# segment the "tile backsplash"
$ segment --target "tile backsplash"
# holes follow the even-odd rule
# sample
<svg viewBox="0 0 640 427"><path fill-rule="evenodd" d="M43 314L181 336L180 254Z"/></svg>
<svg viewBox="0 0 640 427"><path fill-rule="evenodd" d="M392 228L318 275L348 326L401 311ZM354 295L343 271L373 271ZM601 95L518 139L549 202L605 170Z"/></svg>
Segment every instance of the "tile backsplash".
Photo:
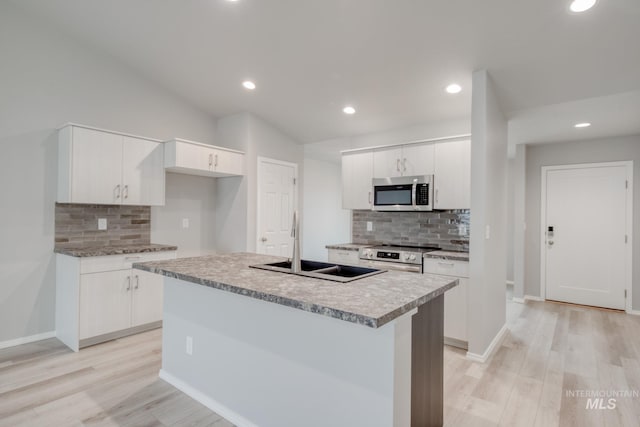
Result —
<svg viewBox="0 0 640 427"><path fill-rule="evenodd" d="M470 210L457 210L422 212L380 212L364 210L354 210L352 218L352 243L371 244L377 244L382 243L387 244L417 246L434 245L446 250L469 251L469 232ZM367 222L372 222L373 231L367 231Z"/></svg>
<svg viewBox="0 0 640 427"><path fill-rule="evenodd" d="M85 247L102 246L108 245L115 246L150 243L150 206L127 206L84 204L72 204L56 203L55 210L55 246L68 248L81 246ZM98 218L107 218L107 230L98 230Z"/></svg>

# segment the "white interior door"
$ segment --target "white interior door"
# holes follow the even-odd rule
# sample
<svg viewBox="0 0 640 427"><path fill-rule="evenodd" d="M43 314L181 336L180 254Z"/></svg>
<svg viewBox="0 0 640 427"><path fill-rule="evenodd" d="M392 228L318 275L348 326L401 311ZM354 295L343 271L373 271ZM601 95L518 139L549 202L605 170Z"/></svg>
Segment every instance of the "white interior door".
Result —
<svg viewBox="0 0 640 427"><path fill-rule="evenodd" d="M625 291L630 274L629 264L630 238L629 191L627 187L631 171L629 165L617 163L543 168L543 205L542 209L543 245L543 264L542 279L546 286L546 299L617 309L625 309Z"/></svg>
<svg viewBox="0 0 640 427"><path fill-rule="evenodd" d="M297 199L296 195L297 165L264 158L258 158L258 184L257 233L258 241L256 247L259 253L292 257L292 246L291 229L293 212L296 208Z"/></svg>

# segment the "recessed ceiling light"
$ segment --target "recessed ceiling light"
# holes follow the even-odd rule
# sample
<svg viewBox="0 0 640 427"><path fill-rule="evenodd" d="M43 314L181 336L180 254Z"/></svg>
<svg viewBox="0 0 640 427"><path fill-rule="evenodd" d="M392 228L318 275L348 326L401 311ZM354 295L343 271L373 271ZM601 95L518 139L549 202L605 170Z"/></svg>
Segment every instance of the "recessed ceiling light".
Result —
<svg viewBox="0 0 640 427"><path fill-rule="evenodd" d="M585 128L591 126L591 123L587 122L582 122L584 123L578 123L573 126L576 128Z"/></svg>
<svg viewBox="0 0 640 427"><path fill-rule="evenodd" d="M454 83L449 85L446 88L446 92L447 92L451 94L456 94L460 92L461 92L462 89L460 85Z"/></svg>
<svg viewBox="0 0 640 427"><path fill-rule="evenodd" d="M586 11L590 9L596 4L597 0L573 0L570 5L570 10L573 12L578 13Z"/></svg>
<svg viewBox="0 0 640 427"><path fill-rule="evenodd" d="M356 111L354 107L350 106L346 106L343 108L343 112L346 114L350 115L355 114Z"/></svg>
<svg viewBox="0 0 640 427"><path fill-rule="evenodd" d="M242 83L242 84L246 89L250 90L254 90L256 87L255 83L251 81L247 80Z"/></svg>

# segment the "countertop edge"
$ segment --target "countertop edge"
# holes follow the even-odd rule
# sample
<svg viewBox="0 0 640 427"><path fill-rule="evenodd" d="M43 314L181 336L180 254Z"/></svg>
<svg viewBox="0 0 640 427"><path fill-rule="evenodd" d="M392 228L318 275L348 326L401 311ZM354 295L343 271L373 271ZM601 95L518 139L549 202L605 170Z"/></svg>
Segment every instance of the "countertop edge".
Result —
<svg viewBox="0 0 640 427"><path fill-rule="evenodd" d="M451 282L378 318L357 314L334 308L323 306L313 303L306 303L293 299L231 285L211 280L170 271L139 263L133 263L132 268L137 269L196 284L272 303L308 312L314 313L365 326L375 329L379 328L416 308L441 295L448 290L458 285L460 281L456 278L451 278Z"/></svg>
<svg viewBox="0 0 640 427"><path fill-rule="evenodd" d="M101 247L81 249L75 248L66 248L54 247L53 253L79 258L129 254L163 252L175 251L179 248L174 245L166 245L159 244L147 246L143 245L137 247L134 246L130 248L124 247L116 247L112 248L106 247Z"/></svg>

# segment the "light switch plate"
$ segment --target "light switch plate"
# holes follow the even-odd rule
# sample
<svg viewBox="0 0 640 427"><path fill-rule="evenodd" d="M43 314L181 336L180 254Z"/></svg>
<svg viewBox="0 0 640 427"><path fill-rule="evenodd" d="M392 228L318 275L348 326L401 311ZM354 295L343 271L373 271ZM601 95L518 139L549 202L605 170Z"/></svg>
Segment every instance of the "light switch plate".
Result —
<svg viewBox="0 0 640 427"><path fill-rule="evenodd" d="M99 218L98 221L98 230L107 230L107 219L105 218Z"/></svg>
<svg viewBox="0 0 640 427"><path fill-rule="evenodd" d="M183 218L182 221L182 226L184 229L188 229L189 227L189 218Z"/></svg>
<svg viewBox="0 0 640 427"><path fill-rule="evenodd" d="M367 221L367 231L373 231L373 226L372 221Z"/></svg>

